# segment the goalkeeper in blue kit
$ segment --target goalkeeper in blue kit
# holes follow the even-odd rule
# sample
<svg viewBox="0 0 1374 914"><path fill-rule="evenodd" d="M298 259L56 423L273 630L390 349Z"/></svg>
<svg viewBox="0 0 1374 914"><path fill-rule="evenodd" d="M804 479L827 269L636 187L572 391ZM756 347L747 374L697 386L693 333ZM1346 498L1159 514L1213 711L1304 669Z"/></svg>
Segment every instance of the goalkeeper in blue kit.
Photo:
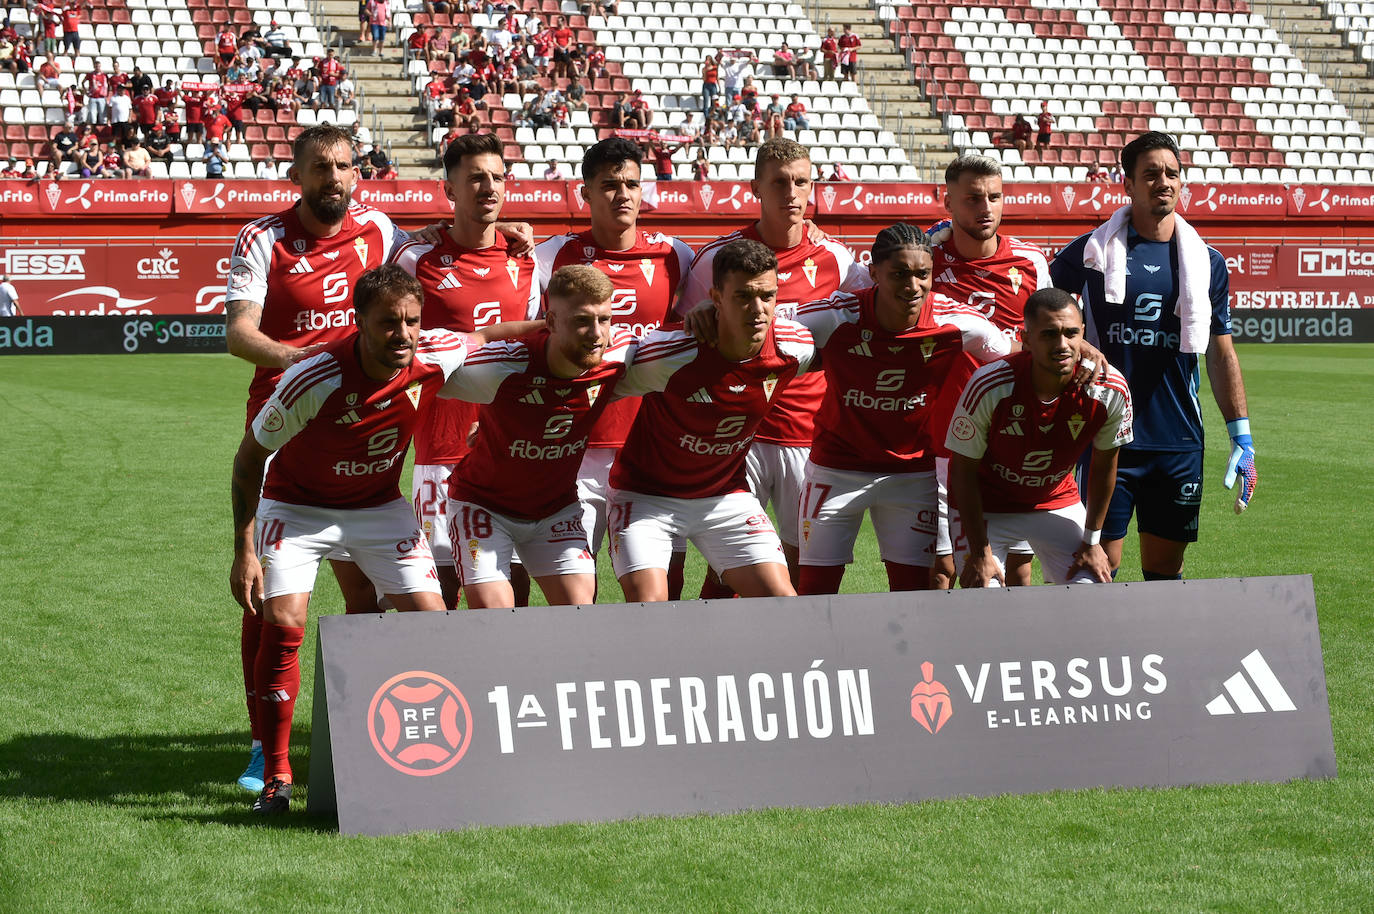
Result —
<svg viewBox="0 0 1374 914"><path fill-rule="evenodd" d="M1085 531L1085 537L1100 538L1115 573L1121 562L1122 542L1134 513L1139 534L1142 572L1146 581L1181 578L1186 546L1198 538L1204 444L1199 389L1199 356L1205 354L1211 391L1227 424L1232 449L1224 484L1229 489L1240 483L1234 511L1244 511L1255 491L1257 473L1243 378L1231 334L1228 276L1224 258L1175 212L1183 184L1178 146L1168 135L1152 131L1133 140L1122 150L1123 185L1132 202L1093 232L1076 239L1058 253L1050 268L1053 285L1082 296L1087 337L1127 379L1134 407L1134 441L1120 451L1116 489L1102 531Z"/></svg>

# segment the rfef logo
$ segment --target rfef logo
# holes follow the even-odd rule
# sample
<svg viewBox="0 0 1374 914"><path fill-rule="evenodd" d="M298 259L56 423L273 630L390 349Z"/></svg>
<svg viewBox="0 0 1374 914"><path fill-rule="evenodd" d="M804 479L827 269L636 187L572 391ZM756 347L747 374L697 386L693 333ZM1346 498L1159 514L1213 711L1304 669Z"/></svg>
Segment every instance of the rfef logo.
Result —
<svg viewBox="0 0 1374 914"><path fill-rule="evenodd" d="M393 676L376 691L368 710L368 728L373 746L387 764L405 774L416 776L432 776L451 769L463 756L470 745L472 722L470 707L462 693L447 679L426 671L410 671Z"/></svg>
<svg viewBox="0 0 1374 914"><path fill-rule="evenodd" d="M911 694L911 714L914 720L930 733L936 734L952 716L952 707L948 691L943 684L933 679L933 664L927 660L921 664L922 680L913 687Z"/></svg>

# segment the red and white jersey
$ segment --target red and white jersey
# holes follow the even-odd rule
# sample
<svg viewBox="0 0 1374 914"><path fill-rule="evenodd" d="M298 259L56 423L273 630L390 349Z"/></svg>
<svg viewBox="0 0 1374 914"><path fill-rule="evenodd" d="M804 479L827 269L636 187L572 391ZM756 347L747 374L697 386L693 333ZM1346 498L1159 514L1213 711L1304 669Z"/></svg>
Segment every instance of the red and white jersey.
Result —
<svg viewBox="0 0 1374 914"><path fill-rule="evenodd" d="M231 255L226 302L247 301L262 307L260 330L271 339L296 347L337 340L352 333L355 323L352 299L354 285L363 272L386 263L396 246L408 238L385 214L356 202L349 207L340 230L331 237L316 237L303 229L295 207L251 222L240 230ZM255 416L281 376L280 369L258 366L249 390L248 418Z"/></svg>
<svg viewBox="0 0 1374 914"><path fill-rule="evenodd" d="M504 321L533 320L539 307L533 261L510 256L506 237L498 232L492 245L479 249L462 248L445 232L437 246L413 241L401 245L395 261L419 280L425 295L421 318L422 328L470 332ZM454 464L468 452L467 437L478 411L473 404L450 400L429 403L415 439L415 462L420 465Z"/></svg>
<svg viewBox="0 0 1374 914"><path fill-rule="evenodd" d="M1041 402L1031 380L1031 353L1021 352L983 367L973 374L959 399L945 444L950 451L981 461L978 479L985 513L1025 512L1066 507L1081 500L1073 474L1077 461L1090 444L1098 450L1111 450L1132 442L1132 403L1124 376L1110 367L1103 383L1066 388L1052 403Z"/></svg>
<svg viewBox="0 0 1374 914"><path fill-rule="evenodd" d="M622 252L600 248L590 230L551 237L535 248L535 259L538 265L538 285L542 295L553 273L564 265L583 264L594 266L610 279L614 287L612 314L613 326L627 328L637 339L658 328L670 318L694 256L690 246L678 239L657 233L641 232L635 244ZM604 412L591 434L588 446L594 448L617 448L623 445L638 409L639 401L634 398L617 402Z"/></svg>
<svg viewBox="0 0 1374 914"><path fill-rule="evenodd" d="M747 490L745 457L759 424L797 374L809 371L816 358L816 347L808 330L793 321L775 319L759 354L741 363L724 358L716 348L700 347L691 335L681 330L657 330L643 338L618 393L625 396L643 395L641 408L624 446L619 452L610 475L610 485L617 489L677 498L704 498Z"/></svg>
<svg viewBox="0 0 1374 914"><path fill-rule="evenodd" d="M610 403L637 342L628 328L616 327L599 365L570 380L554 376L547 363L548 329L524 339L489 344L470 355L462 370L454 374L440 395L482 404L477 413L481 431L474 446L450 477L450 497L475 504L504 515L529 520L545 518L577 500L576 479L592 428Z"/></svg>
<svg viewBox="0 0 1374 914"><path fill-rule="evenodd" d="M776 317L795 321L799 304L827 297L838 290L853 291L872 285L868 270L856 263L845 245L829 239L818 244L804 238L800 244L788 249L772 249L778 260L778 291ZM814 418L825 392L825 376L818 371L793 383L779 398L757 432L758 440L785 446L810 446L814 436ZM704 246L695 258L679 310L684 314L710 299L713 259L720 247L734 240L747 239L763 243L754 224Z"/></svg>
<svg viewBox="0 0 1374 914"><path fill-rule="evenodd" d="M1052 285L1044 252L1037 245L1007 236L1000 236L996 252L988 258L967 261L957 252L952 238L932 247L933 291L979 312L1014 340L1021 340L1025 302L1034 291Z"/></svg>
<svg viewBox="0 0 1374 914"><path fill-rule="evenodd" d="M1000 358L1010 352L1010 342L987 320L932 294L914 327L893 333L882 327L875 312L876 287L855 293L839 292L826 299L803 305L797 319L810 330L821 354L828 387L817 419L811 459L815 464L835 469L885 474L928 471L934 467L937 406L954 367L966 354L980 364Z"/></svg>
<svg viewBox="0 0 1374 914"><path fill-rule="evenodd" d="M438 390L463 363L470 344L466 336L442 331L421 331L417 353L409 366L383 382L365 375L356 352L356 332L290 367L250 426L260 445L277 453L268 466L263 497L299 505L355 509L378 506L401 497L398 482L423 403L437 396Z"/></svg>

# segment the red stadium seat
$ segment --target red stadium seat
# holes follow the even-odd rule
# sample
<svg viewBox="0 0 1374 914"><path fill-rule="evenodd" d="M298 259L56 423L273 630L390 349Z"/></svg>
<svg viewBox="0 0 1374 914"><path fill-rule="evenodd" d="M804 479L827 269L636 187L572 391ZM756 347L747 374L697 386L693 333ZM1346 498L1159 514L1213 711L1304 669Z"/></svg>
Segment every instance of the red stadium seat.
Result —
<svg viewBox="0 0 1374 914"><path fill-rule="evenodd" d="M11 158L21 159L32 156L30 144L27 142L15 142L9 144L9 154Z"/></svg>
<svg viewBox="0 0 1374 914"><path fill-rule="evenodd" d="M7 125L5 129L4 139L7 141L22 141L26 139L26 128L22 125Z"/></svg>
<svg viewBox="0 0 1374 914"><path fill-rule="evenodd" d="M250 158L255 162L266 160L271 155L271 151L268 145L260 143L250 146Z"/></svg>
<svg viewBox="0 0 1374 914"><path fill-rule="evenodd" d="M270 144L281 143L286 142L286 130L283 126L273 125L265 128L264 137L265 141Z"/></svg>
<svg viewBox="0 0 1374 914"><path fill-rule="evenodd" d="M271 157L278 161L289 161L293 159L292 148L289 144L281 143L283 144L276 144L271 147Z"/></svg>

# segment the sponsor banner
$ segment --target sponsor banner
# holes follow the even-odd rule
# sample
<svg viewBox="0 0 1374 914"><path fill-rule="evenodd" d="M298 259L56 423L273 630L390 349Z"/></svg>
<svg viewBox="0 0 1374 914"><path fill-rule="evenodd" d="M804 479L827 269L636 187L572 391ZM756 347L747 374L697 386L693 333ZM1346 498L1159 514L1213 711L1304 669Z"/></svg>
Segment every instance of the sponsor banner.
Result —
<svg viewBox="0 0 1374 914"><path fill-rule="evenodd" d="M506 197L502 216L511 219L521 219L527 214L549 214L566 215L577 209L572 199L572 182L560 180L556 181L506 181L505 186ZM452 205L442 198L444 214L451 214Z"/></svg>
<svg viewBox="0 0 1374 914"><path fill-rule="evenodd" d="M174 209L177 214L199 214L254 217L278 212L294 205L299 198L299 192L295 185L286 181L182 180L175 182Z"/></svg>
<svg viewBox="0 0 1374 914"><path fill-rule="evenodd" d="M1232 309L1232 330L1236 342L1292 343L1315 343L1319 342L1364 343L1374 342L1374 309L1352 310L1264 310Z"/></svg>
<svg viewBox="0 0 1374 914"><path fill-rule="evenodd" d="M691 144L696 138L689 135L666 133L662 133L656 130L618 128L613 132L615 136L631 139L656 139L669 144Z"/></svg>
<svg viewBox="0 0 1374 914"><path fill-rule="evenodd" d="M538 824L791 806L811 807L1093 787L1229 783L1333 777L1336 767L1311 577L1296 576L1115 585L551 608L321 618L311 758L310 811L337 810L342 833L384 834L475 825Z"/></svg>
<svg viewBox="0 0 1374 914"><path fill-rule="evenodd" d="M1374 247L1336 243L1272 245L1255 244L1239 245L1222 243L1216 246L1226 259L1229 274L1233 309L1343 309L1374 308Z"/></svg>
<svg viewBox="0 0 1374 914"><path fill-rule="evenodd" d="M2 182L5 186L0 189L0 210L7 216L72 216L133 215L161 217L172 213L173 185L171 181L70 179L62 181L41 181L35 184L15 182Z"/></svg>
<svg viewBox="0 0 1374 914"><path fill-rule="evenodd" d="M1288 214L1292 216L1320 217L1345 216L1368 218L1374 207L1374 188L1366 185L1345 185L1331 186L1297 185L1288 188L1289 205Z"/></svg>
<svg viewBox="0 0 1374 914"><path fill-rule="evenodd" d="M1288 215L1288 200L1282 185L1184 184L1179 199L1178 212L1191 219L1224 217L1280 219Z"/></svg>
<svg viewBox="0 0 1374 914"><path fill-rule="evenodd" d="M915 221L925 227L926 223L944 218L946 214L935 185L925 184L861 182L817 183L813 196L817 214L823 216L846 215L884 215L908 221Z"/></svg>
<svg viewBox="0 0 1374 914"><path fill-rule="evenodd" d="M187 315L179 317L78 317L28 316L0 321L0 355L50 354L84 354L226 352L224 319L220 317L207 318Z"/></svg>
<svg viewBox="0 0 1374 914"><path fill-rule="evenodd" d="M198 243L183 240L132 245L108 245L98 238L56 245L28 246L0 242L0 269L15 285L26 315L80 316L139 314L186 315L222 314L231 240Z"/></svg>

